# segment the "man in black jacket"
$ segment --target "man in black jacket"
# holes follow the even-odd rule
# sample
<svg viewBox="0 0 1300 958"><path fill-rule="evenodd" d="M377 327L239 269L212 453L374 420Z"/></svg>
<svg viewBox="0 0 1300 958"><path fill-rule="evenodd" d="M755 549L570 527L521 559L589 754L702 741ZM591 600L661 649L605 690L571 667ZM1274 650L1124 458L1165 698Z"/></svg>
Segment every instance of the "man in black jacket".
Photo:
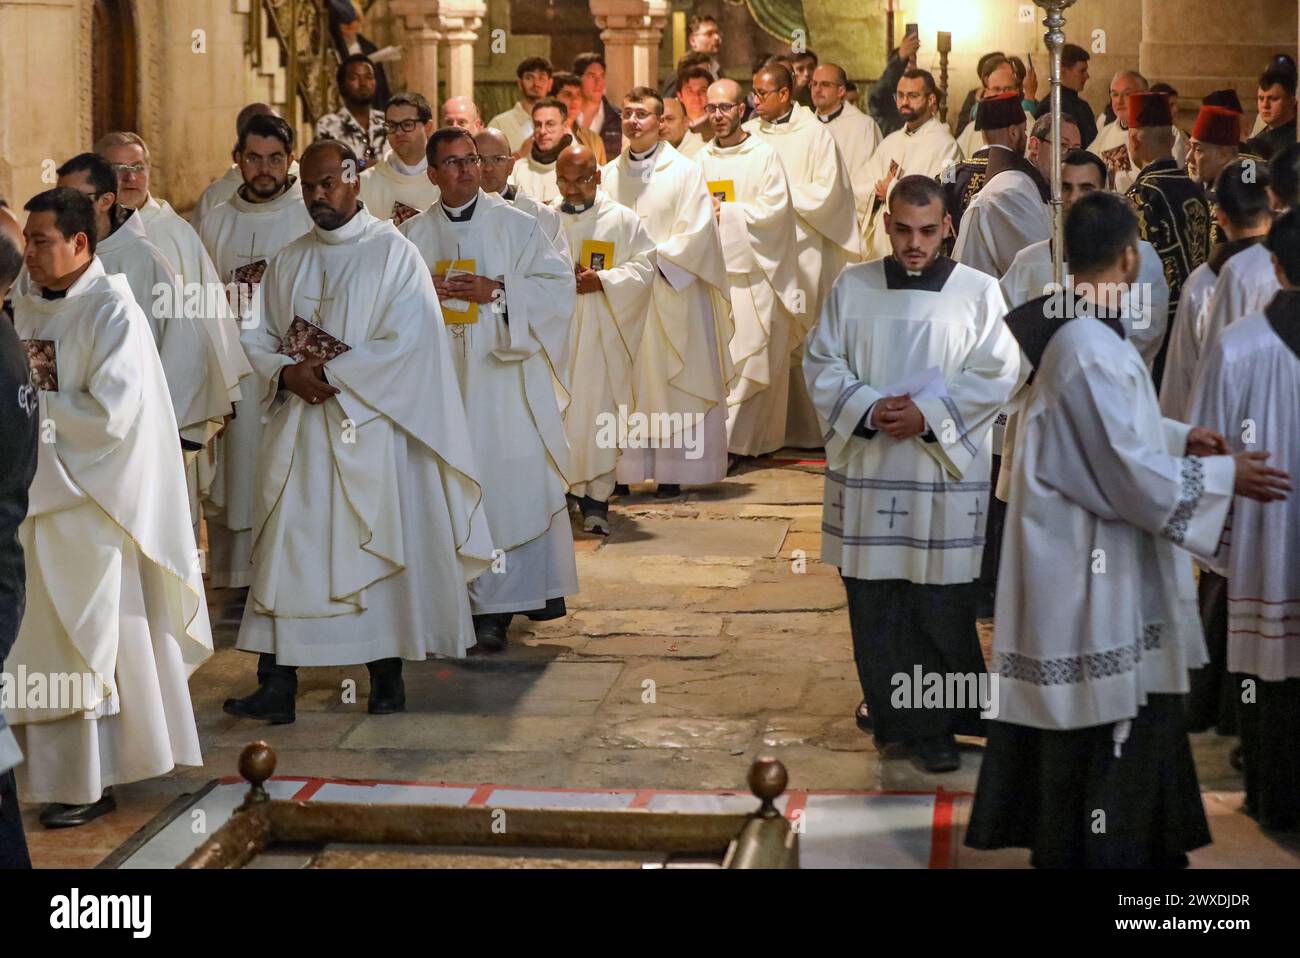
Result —
<svg viewBox="0 0 1300 958"><path fill-rule="evenodd" d="M1088 66L1090 55L1087 50L1074 44L1066 44L1061 51L1061 105L1063 113L1075 120L1080 132L1083 148L1087 148L1097 136L1096 113L1081 95L1089 77ZM1050 89L1048 95L1038 102L1036 116L1041 117L1050 111L1051 106Z"/></svg>
<svg viewBox="0 0 1300 958"><path fill-rule="evenodd" d="M0 676L3 676L3 661L15 642L24 607L25 587L25 565L17 532L27 513L28 489L36 471L38 423L36 393L31 389L25 350L8 318L0 318ZM31 868L31 864L23 832L13 767L22 757L0 711L0 869ZM4 300L22 264L22 236L17 223L7 209L0 209L0 300Z"/></svg>

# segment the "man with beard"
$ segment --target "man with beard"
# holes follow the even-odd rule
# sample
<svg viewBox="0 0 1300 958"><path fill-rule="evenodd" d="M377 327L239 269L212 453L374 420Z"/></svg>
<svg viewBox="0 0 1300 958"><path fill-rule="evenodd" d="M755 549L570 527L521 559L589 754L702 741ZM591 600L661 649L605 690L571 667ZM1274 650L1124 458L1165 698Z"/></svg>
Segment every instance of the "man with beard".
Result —
<svg viewBox="0 0 1300 958"><path fill-rule="evenodd" d="M488 121L487 126L498 129L505 135L517 157L522 155L523 144L533 133L533 122L532 109L537 101L549 96L554 70L549 60L544 57L529 57L520 62L516 69L519 99L511 109L493 117Z"/></svg>
<svg viewBox="0 0 1300 958"><path fill-rule="evenodd" d="M437 200L437 189L428 179L425 152L428 139L435 127L431 106L423 96L417 93L405 93L393 97L385 106L385 132L392 151L385 158L361 174L361 199L372 216L399 224L425 209Z"/></svg>
<svg viewBox="0 0 1300 958"><path fill-rule="evenodd" d="M559 194L555 182L555 162L561 152L574 142L567 125L568 109L562 100L546 97L536 101L532 108L533 129L530 148L527 153L516 161L510 179L541 203L548 203Z"/></svg>
<svg viewBox="0 0 1300 958"><path fill-rule="evenodd" d="M235 154L238 149L237 144L232 153L232 165L223 176L212 182L202 193L191 216L194 229L198 230L204 216L217 205L229 199L244 182ZM279 116L278 112L268 104L257 102L246 105L240 110L236 119L236 140L242 135L243 128L254 116L265 115ZM296 176L296 169L291 171Z"/></svg>
<svg viewBox="0 0 1300 958"><path fill-rule="evenodd" d="M564 597L578 592L572 533L565 502L569 456L561 416L567 401L568 336L575 294L569 258L550 243L537 220L481 188L480 158L473 138L464 130L445 129L435 132L428 145L429 169L440 190L440 201L401 227L432 276L450 337L454 369L483 483L483 506L500 561L468 587L479 651L504 651L509 623L517 612L539 621L566 615Z"/></svg>
<svg viewBox="0 0 1300 958"><path fill-rule="evenodd" d="M252 300L271 259L286 245L311 230L312 221L304 205L299 180L288 172L294 162L294 135L291 127L278 116L260 115L249 121L241 135L235 155L245 182L230 200L214 208L200 225L200 236L230 294L231 303L242 327L252 322ZM252 581L252 541L255 464L262 435L261 415L253 388L236 404L234 417L215 444L215 475L204 506L207 522L210 582L217 588L246 588Z"/></svg>
<svg viewBox="0 0 1300 958"><path fill-rule="evenodd" d="M352 150L359 163L358 172L371 166L385 155L388 148L385 138L385 118L383 112L374 108L376 93L376 78L373 62L363 54L354 54L343 60L337 70L336 79L343 104L339 110L321 117L315 126L316 139L332 139L345 144Z"/></svg>
<svg viewBox="0 0 1300 958"><path fill-rule="evenodd" d="M294 721L298 666L366 664L371 675L367 712L386 715L406 708L401 660L421 661L431 655L461 657L474 642L465 583L487 568L491 545L474 456L434 287L417 252L389 223L374 218L360 205L355 156L348 146L329 140L312 143L301 158L301 189L313 229L281 249L266 269L243 340L256 373L248 413L264 418L253 509L253 578L236 644L242 650L259 653L257 691L223 703L227 714L280 724Z"/></svg>

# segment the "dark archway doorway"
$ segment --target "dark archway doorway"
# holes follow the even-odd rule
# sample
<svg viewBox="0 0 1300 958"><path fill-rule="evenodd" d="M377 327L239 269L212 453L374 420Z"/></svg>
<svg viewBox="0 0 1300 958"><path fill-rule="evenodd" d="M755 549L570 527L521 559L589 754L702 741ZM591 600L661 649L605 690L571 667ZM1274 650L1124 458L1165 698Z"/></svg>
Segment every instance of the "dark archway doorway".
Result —
<svg viewBox="0 0 1300 958"><path fill-rule="evenodd" d="M93 0L92 30L92 136L96 141L105 134L117 130L136 131L138 127L138 56L136 27L131 0Z"/></svg>

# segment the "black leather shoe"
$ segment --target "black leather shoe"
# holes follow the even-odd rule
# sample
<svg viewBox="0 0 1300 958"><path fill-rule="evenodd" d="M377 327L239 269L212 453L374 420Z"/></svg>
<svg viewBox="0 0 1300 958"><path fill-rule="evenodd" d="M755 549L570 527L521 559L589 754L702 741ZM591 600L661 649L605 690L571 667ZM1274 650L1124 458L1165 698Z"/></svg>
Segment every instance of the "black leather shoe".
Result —
<svg viewBox="0 0 1300 958"><path fill-rule="evenodd" d="M855 722L858 728L865 732L871 732L873 729L873 721L866 703L864 699L856 708L854 714Z"/></svg>
<svg viewBox="0 0 1300 958"><path fill-rule="evenodd" d="M402 675L402 660L398 658L390 658L367 663L370 676L370 689L367 709L370 714L390 714L405 711L405 693Z"/></svg>
<svg viewBox="0 0 1300 958"><path fill-rule="evenodd" d="M625 497L630 495L630 487L626 484L620 483L616 483L612 493L610 497L617 496Z"/></svg>
<svg viewBox="0 0 1300 958"><path fill-rule="evenodd" d="M295 703L296 687L291 687L281 681L265 681L251 694L242 698L228 698L223 704L223 712L236 717L265 721L271 724L289 724L295 721Z"/></svg>
<svg viewBox="0 0 1300 958"><path fill-rule="evenodd" d="M1237 744L1229 753L1229 761L1232 768L1239 772L1244 772L1244 748L1241 744Z"/></svg>
<svg viewBox="0 0 1300 958"><path fill-rule="evenodd" d="M54 803L43 806L39 815L39 821L45 828L61 828L81 826L105 814L115 811L117 806L111 788L105 789L99 800L93 803L77 805Z"/></svg>
<svg viewBox="0 0 1300 958"><path fill-rule="evenodd" d="M667 499L676 498L681 495L681 485L675 484L660 484L656 489L654 495L655 499Z"/></svg>
<svg viewBox="0 0 1300 958"><path fill-rule="evenodd" d="M475 649L482 653L498 653L504 651L507 646L507 630L512 614L484 614L473 617L476 639Z"/></svg>
<svg viewBox="0 0 1300 958"><path fill-rule="evenodd" d="M913 743L913 753L926 772L933 773L945 773L960 769L960 755L955 740L950 735L926 739Z"/></svg>

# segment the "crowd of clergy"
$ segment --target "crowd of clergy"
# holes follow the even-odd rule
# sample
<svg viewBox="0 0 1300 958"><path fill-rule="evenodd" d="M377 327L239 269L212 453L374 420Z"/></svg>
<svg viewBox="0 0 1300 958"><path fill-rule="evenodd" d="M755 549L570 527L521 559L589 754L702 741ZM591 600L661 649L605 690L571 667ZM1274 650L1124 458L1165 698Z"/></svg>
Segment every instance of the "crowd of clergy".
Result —
<svg viewBox="0 0 1300 958"><path fill-rule="evenodd" d="M579 587L573 533L610 534L610 502L637 484L668 500L782 448L826 450L821 558L843 576L861 697L857 726L934 774L958 769L971 735L986 742L967 843L979 848L1028 847L1037 867L1177 867L1209 839L1187 732L1212 728L1239 737L1248 813L1269 830L1300 826L1300 508L1287 496L1300 466L1300 175L1294 60L1277 57L1259 79L1259 126L1248 139L1234 91L1210 94L1186 134L1174 121L1177 93L1129 70L1115 74L1101 115L1087 103L1088 52L1066 46L1057 121L1030 64L993 52L979 61L980 84L949 127L933 75L915 65L920 40L908 33L860 109L845 70L805 49L764 59L743 81L721 75L718 23L699 16L688 27L691 49L664 90L636 86L611 104L600 53L581 54L568 72L537 56L518 64L518 103L485 123L467 96L434 107L416 90L376 99L376 65L362 52L342 58L339 112L320 117L309 145L267 104L250 104L236 117L233 162L185 218L150 190L150 148L135 132L112 133L57 168L57 185L0 214L0 290L12 288L0 334L0 652L5 674L92 676L70 699L6 698L0 717L0 866L28 864L17 799L39 803L45 827L79 826L115 809L113 787L203 762L187 679L213 652L205 586L244 593L237 648L257 654L257 688L224 702L229 715L276 724L294 722L298 667L367 665L370 714L404 711L403 662L503 651L512 618L559 619ZM1054 282L1050 182L1060 175L1067 284ZM923 704L896 693L913 674L948 690ZM996 689L992 702L954 694L953 678ZM987 667L975 623L992 613L995 630Z"/></svg>

